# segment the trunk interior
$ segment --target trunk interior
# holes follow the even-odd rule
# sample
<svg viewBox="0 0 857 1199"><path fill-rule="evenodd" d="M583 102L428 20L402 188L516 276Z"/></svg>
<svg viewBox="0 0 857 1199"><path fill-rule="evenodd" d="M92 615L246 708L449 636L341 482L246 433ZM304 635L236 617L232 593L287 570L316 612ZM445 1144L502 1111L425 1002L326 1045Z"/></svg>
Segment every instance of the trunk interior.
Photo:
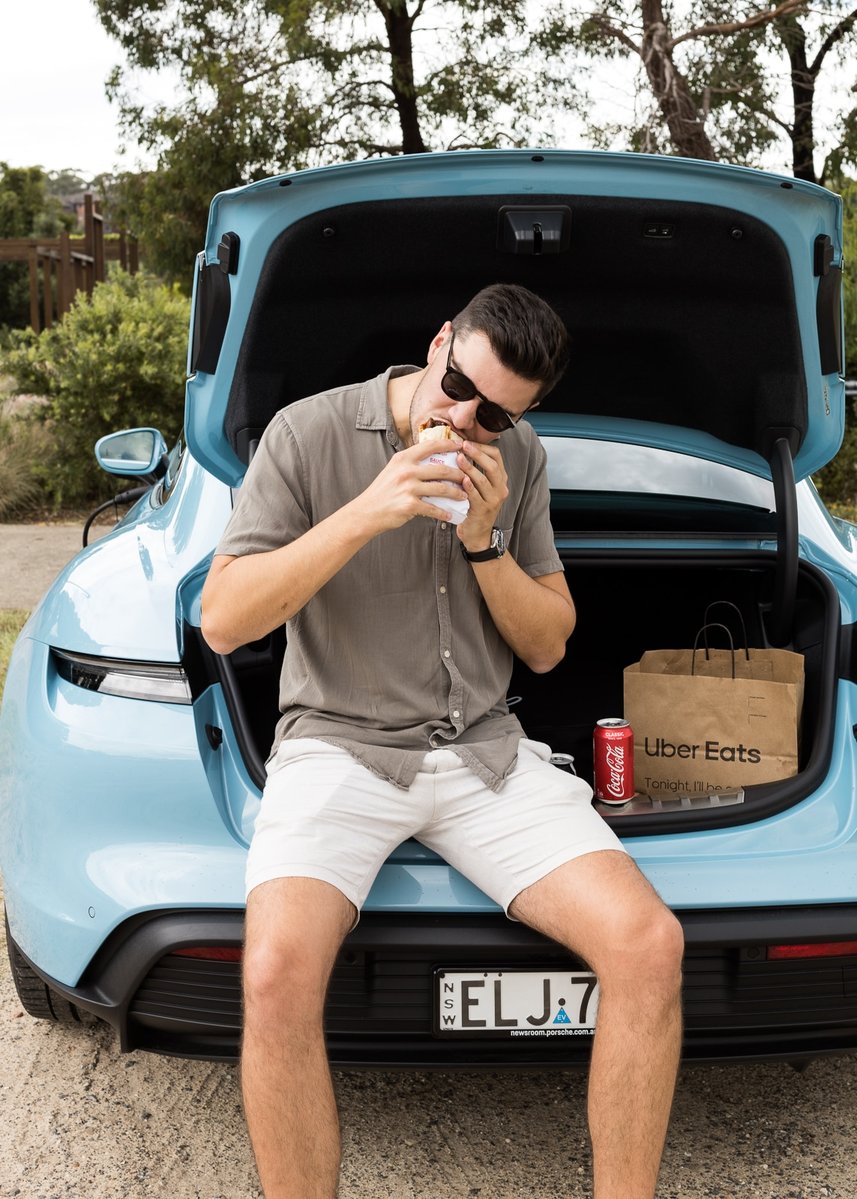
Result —
<svg viewBox="0 0 857 1199"><path fill-rule="evenodd" d="M564 660L547 675L538 675L517 663L508 693L528 737L548 742L554 751L574 755L577 774L592 781L592 731L598 718L623 715L623 669L648 649L692 646L707 605L716 599L734 602L744 616L750 647L766 646L776 563L775 554L696 551L594 550L564 551L568 581L579 617ZM802 562L798 574L794 634L789 648L805 655L806 676L800 752L800 774L784 781L749 788L729 807L712 807L705 796L699 807L661 801L647 810L611 812L607 818L625 835L642 835L714 827L761 819L798 801L820 783L828 767L831 751L838 655L839 607L836 594L825 575ZM277 715L277 688L285 636L283 630L220 661L221 677L246 765L260 789Z"/></svg>

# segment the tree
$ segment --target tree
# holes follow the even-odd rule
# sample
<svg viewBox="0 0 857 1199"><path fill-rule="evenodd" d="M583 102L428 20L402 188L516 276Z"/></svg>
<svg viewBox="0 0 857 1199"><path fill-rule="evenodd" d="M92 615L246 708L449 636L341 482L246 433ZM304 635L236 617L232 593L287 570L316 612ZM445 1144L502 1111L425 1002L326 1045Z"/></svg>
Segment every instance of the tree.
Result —
<svg viewBox="0 0 857 1199"><path fill-rule="evenodd" d="M94 181L80 174L78 170L66 167L58 170L50 170L46 172L45 181L46 190L48 194L59 199L92 190L94 186Z"/></svg>
<svg viewBox="0 0 857 1199"><path fill-rule="evenodd" d="M594 60L638 59L649 102L626 136L633 149L670 152L686 156L758 165L764 153L785 136L789 139L794 172L800 178L823 182L829 163L817 176L813 163L817 150L813 119L817 85L824 71L828 76L844 66L853 81L854 69L846 54L854 48L857 7L846 7L842 0L822 0L810 10L805 0L727 4L720 0L696 0L680 6L663 0L628 0L620 5L603 3L582 13L563 4L553 10L544 30L544 42L573 41L585 48ZM830 162L839 165L856 161L855 111L845 109ZM593 136L602 143L618 134L616 127L592 127ZM789 98L784 98L780 84L783 74L789 81Z"/></svg>
<svg viewBox="0 0 857 1199"><path fill-rule="evenodd" d="M857 7L839 16L840 6L834 3L826 6L831 11L817 31L819 45L813 55L809 48L809 37L806 25L795 12L781 14L773 24L773 30L788 58L793 102L793 119L785 127L792 143L792 164L795 177L812 182L823 182L831 166L840 167L845 162L855 163L857 150L854 126L857 110L852 109L844 114L839 130L839 142L828 157L820 177L816 175L814 160L816 145L814 126L814 107L816 86L823 67L850 43L853 49Z"/></svg>
<svg viewBox="0 0 857 1199"><path fill-rule="evenodd" d="M853 508L857 500L857 396L846 398L846 417L843 443L836 457L814 479L826 501L847 504L852 511L848 518L854 520ZM857 180L841 175L834 181L837 190L841 195L844 203L843 226L843 254L846 264L854 262L857 257ZM857 380L857 280L846 270L844 277L844 303L846 360L845 375L848 380Z"/></svg>
<svg viewBox="0 0 857 1199"><path fill-rule="evenodd" d="M181 86L174 104L145 108L130 92L125 71L116 70L109 92L119 103L122 122L158 160L157 178L140 178L127 191L126 202L137 214L136 229L145 240L150 263L170 274L189 278L193 254L200 246L209 199L216 192L275 172L356 157L418 152L432 148L525 144L535 133L539 100L552 80L530 57L526 0L95 0L103 25L120 42L132 71L177 70ZM559 76L556 88L568 86Z"/></svg>
<svg viewBox="0 0 857 1199"><path fill-rule="evenodd" d="M0 238L56 237L61 230L71 228L75 218L64 213L58 200L47 193L47 177L40 166L19 168L0 162ZM2 262L0 266L0 325L22 326L27 324L29 317L29 299L28 268L26 262Z"/></svg>
<svg viewBox="0 0 857 1199"><path fill-rule="evenodd" d="M845 271L844 278L844 301L846 360L845 374L848 379L857 381L857 282L853 271ZM843 236L843 255L846 265L857 261L857 180L843 177L838 184L844 203Z"/></svg>

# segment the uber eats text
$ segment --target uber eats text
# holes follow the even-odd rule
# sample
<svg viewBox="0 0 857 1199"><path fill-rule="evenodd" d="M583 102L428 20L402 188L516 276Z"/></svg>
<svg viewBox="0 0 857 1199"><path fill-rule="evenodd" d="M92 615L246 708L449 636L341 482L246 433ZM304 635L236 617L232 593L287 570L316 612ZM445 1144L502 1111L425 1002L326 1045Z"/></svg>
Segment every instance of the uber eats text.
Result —
<svg viewBox="0 0 857 1199"><path fill-rule="evenodd" d="M737 745L723 745L715 740L707 740L701 744L673 743L661 737L653 738L645 737L643 747L646 756L664 759L678 758L696 760L749 763L754 764L761 762L762 754L759 748L745 746L742 742Z"/></svg>

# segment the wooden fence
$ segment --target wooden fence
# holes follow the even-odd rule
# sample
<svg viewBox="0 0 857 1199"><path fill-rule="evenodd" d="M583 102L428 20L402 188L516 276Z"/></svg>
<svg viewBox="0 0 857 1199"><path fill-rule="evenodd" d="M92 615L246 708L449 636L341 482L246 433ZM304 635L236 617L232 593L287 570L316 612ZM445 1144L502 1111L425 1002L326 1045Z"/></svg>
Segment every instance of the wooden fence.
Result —
<svg viewBox="0 0 857 1199"><path fill-rule="evenodd" d="M136 274L139 265L137 239L122 232L117 239L105 239L103 219L91 194L84 196L84 231L82 236L71 236L65 231L56 238L18 238L0 239L0 262L27 262L29 268L30 324L36 332L49 327L67 312L77 291L84 290L91 295L95 283L105 280L107 260L118 260L124 269Z"/></svg>

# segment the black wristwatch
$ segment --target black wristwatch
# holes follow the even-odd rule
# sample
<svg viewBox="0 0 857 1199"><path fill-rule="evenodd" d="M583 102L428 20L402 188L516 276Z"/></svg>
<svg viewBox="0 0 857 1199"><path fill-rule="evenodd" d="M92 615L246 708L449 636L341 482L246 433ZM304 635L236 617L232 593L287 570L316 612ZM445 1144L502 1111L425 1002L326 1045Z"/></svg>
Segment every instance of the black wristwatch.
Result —
<svg viewBox="0 0 857 1199"><path fill-rule="evenodd" d="M500 558L506 553L505 535L501 529L493 527L489 548L481 551L471 552L466 549L463 544L461 548L465 559L470 562L482 562Z"/></svg>

